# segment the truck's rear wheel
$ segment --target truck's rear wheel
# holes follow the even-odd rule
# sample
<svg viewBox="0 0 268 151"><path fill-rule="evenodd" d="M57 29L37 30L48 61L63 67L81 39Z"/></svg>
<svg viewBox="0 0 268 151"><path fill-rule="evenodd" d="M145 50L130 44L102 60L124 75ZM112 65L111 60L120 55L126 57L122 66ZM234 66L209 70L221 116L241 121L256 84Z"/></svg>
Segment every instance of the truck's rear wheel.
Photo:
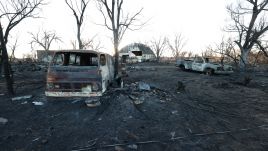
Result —
<svg viewBox="0 0 268 151"><path fill-rule="evenodd" d="M205 74L210 76L214 74L214 70L212 69L206 69L205 72Z"/></svg>
<svg viewBox="0 0 268 151"><path fill-rule="evenodd" d="M180 69L184 71L185 70L185 66L183 65L178 66L180 67Z"/></svg>

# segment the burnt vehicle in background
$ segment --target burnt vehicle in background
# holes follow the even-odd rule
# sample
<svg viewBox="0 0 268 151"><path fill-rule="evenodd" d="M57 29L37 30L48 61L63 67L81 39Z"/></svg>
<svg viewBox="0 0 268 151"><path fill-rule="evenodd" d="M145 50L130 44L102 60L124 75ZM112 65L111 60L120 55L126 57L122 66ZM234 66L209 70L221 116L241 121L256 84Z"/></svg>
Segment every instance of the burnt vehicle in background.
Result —
<svg viewBox="0 0 268 151"><path fill-rule="evenodd" d="M114 77L114 64L113 57L108 54L102 53L96 51L90 50L65 50L63 51L56 51L50 63L48 70L47 77L46 89L45 94L50 97L73 97L75 96L80 97L101 96L106 90L109 84L113 81Z"/></svg>

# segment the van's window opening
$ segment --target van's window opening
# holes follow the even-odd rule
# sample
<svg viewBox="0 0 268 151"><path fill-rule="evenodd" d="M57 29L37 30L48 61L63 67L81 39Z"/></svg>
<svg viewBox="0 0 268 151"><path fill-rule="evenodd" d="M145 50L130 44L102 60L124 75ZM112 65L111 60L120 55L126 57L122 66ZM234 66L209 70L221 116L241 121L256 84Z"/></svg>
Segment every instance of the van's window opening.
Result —
<svg viewBox="0 0 268 151"><path fill-rule="evenodd" d="M100 65L104 66L105 64L106 66L106 59L104 54L101 54L100 57Z"/></svg>
<svg viewBox="0 0 268 151"><path fill-rule="evenodd" d="M98 66L98 55L94 53L90 53L72 52L57 52L53 60L53 65L64 66Z"/></svg>

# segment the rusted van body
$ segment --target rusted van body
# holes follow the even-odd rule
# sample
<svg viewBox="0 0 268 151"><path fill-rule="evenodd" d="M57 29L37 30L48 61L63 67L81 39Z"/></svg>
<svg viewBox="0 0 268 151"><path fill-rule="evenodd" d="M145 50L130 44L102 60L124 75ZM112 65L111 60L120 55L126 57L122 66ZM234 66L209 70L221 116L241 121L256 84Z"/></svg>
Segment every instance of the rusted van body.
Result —
<svg viewBox="0 0 268 151"><path fill-rule="evenodd" d="M48 70L47 77L46 90L45 92L46 96L55 97L73 97L77 96L80 97L101 96L106 90L109 84L113 80L114 76L114 68L113 57L107 54L94 51L90 50L67 50L63 51L56 51L50 63Z"/></svg>

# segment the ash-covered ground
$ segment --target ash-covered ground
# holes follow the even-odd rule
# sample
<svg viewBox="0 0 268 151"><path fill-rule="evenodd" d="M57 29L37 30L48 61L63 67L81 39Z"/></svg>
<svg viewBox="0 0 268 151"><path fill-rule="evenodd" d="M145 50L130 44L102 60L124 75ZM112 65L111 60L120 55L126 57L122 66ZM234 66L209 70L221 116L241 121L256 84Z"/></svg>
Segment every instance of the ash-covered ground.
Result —
<svg viewBox="0 0 268 151"><path fill-rule="evenodd" d="M75 98L47 99L44 93L46 74L45 70L35 71L15 71L14 75L15 81L14 85L16 96L10 97L6 96L4 78L0 82L0 151L54 150L107 150L126 151L130 150L149 151L192 150L213 151L217 150L224 151L234 150L239 151L268 151L268 71L250 73L252 79L248 85L244 85L239 73L228 75L220 75L208 76L200 73L181 71L172 64L142 63L132 65L127 67L128 77L124 77L124 88L111 87L100 99L101 105L96 107L88 107L84 102L90 98ZM14 97L29 96L29 98L14 100Z"/></svg>

